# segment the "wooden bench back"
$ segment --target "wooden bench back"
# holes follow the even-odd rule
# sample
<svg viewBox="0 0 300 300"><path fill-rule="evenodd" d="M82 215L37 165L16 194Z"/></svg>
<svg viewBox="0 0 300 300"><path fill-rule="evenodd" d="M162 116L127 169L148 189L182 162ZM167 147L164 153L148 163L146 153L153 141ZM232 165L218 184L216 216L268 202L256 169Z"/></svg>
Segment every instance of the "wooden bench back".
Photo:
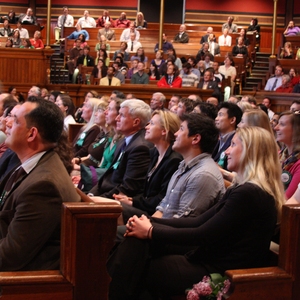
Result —
<svg viewBox="0 0 300 300"><path fill-rule="evenodd" d="M60 270L52 271L3 272L0 272L0 285L2 292L1 299L14 300L32 300L36 299L57 300L95 300L108 298L108 291L109 277L106 271L106 260L109 252L113 245L116 232L117 220L122 210L120 205L116 202L109 201L100 203L102 204L91 202L73 202L63 203L62 208L61 249L61 255Z"/></svg>
<svg viewBox="0 0 300 300"><path fill-rule="evenodd" d="M286 204L283 208L280 239L278 266L265 268L261 268L237 270L229 270L225 273L230 279L232 283L230 294L230 300L245 299L283 299L296 300L300 299L300 220L300 205L294 205L286 206Z"/></svg>

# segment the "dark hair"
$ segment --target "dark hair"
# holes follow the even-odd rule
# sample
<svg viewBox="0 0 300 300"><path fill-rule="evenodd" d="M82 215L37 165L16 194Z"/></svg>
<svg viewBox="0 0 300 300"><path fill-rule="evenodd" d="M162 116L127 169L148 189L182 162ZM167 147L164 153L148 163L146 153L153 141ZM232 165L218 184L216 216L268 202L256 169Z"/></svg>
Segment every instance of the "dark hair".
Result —
<svg viewBox="0 0 300 300"><path fill-rule="evenodd" d="M54 100L55 103L57 96L61 94L61 92L57 90L52 90L51 92L50 90L49 96L52 95L53 95L55 99Z"/></svg>
<svg viewBox="0 0 300 300"><path fill-rule="evenodd" d="M199 145L201 152L212 153L218 140L219 132L215 125L215 121L205 115L194 113L184 114L180 117L181 121L186 121L189 132L188 136L199 134L201 138Z"/></svg>
<svg viewBox="0 0 300 300"><path fill-rule="evenodd" d="M243 113L239 106L233 103L229 102L221 102L218 107L219 111L222 107L223 108L227 109L228 118L232 118L235 117L236 119L235 128L240 123L242 116Z"/></svg>
<svg viewBox="0 0 300 300"><path fill-rule="evenodd" d="M112 93L116 95L118 99L119 98L122 99L126 99L126 97L124 93L120 91L116 90L113 90Z"/></svg>
<svg viewBox="0 0 300 300"><path fill-rule="evenodd" d="M16 100L15 99L15 98L11 95L8 96L3 99L3 111L7 108L13 105L13 108L17 103L18 105L18 101Z"/></svg>
<svg viewBox="0 0 300 300"><path fill-rule="evenodd" d="M175 61L177 57L176 52L174 48L170 48L169 50L173 51L173 54L172 54L175 58L175 60L173 61Z"/></svg>
<svg viewBox="0 0 300 300"><path fill-rule="evenodd" d="M10 86L8 89L8 93L10 93L14 90L12 89L15 89L15 86Z"/></svg>
<svg viewBox="0 0 300 300"><path fill-rule="evenodd" d="M268 115L268 108L263 104L261 103L256 106L263 111Z"/></svg>
<svg viewBox="0 0 300 300"><path fill-rule="evenodd" d="M189 59L193 62L192 66L194 67L197 61L195 57L194 56L190 56L189 58L188 56L188 61Z"/></svg>
<svg viewBox="0 0 300 300"><path fill-rule="evenodd" d="M60 94L59 96L62 101L63 105L68 107L68 110L67 108L66 112L67 117L68 115L72 115L74 118L75 108L74 104L70 96L66 94Z"/></svg>
<svg viewBox="0 0 300 300"><path fill-rule="evenodd" d="M183 64L182 67L183 68L187 68L189 71L192 67L193 66L189 63L187 62Z"/></svg>
<svg viewBox="0 0 300 300"><path fill-rule="evenodd" d="M191 113L193 111L194 107L194 101L188 98L182 97L184 98L182 98L178 101L184 104L186 109L186 113Z"/></svg>
<svg viewBox="0 0 300 300"><path fill-rule="evenodd" d="M159 80L160 78L160 76L157 65L155 63L151 63L150 65L151 67L151 65L154 66L155 70L154 68L154 74L156 78L156 80ZM149 73L148 71L149 78L152 74L150 69L149 67Z"/></svg>
<svg viewBox="0 0 300 300"><path fill-rule="evenodd" d="M200 108L201 114L205 115L209 117L214 120L217 116L218 110L217 112L217 108L213 104L205 102L200 102L195 106Z"/></svg>
<svg viewBox="0 0 300 300"><path fill-rule="evenodd" d="M128 46L127 42L121 42L120 47L121 49L121 45L124 44L125 45L125 49L123 50L126 50Z"/></svg>
<svg viewBox="0 0 300 300"><path fill-rule="evenodd" d="M3 112L3 117L7 117L8 115L12 110L15 106L19 104L17 101L13 101L15 102L11 102L7 103L5 107L3 105L4 114Z"/></svg>
<svg viewBox="0 0 300 300"><path fill-rule="evenodd" d="M86 40L86 38L84 34L80 34L78 37L79 40L81 35L82 37L81 41L83 44ZM84 46L83 49L86 47L88 47L89 51L90 50L89 46Z"/></svg>
<svg viewBox="0 0 300 300"><path fill-rule="evenodd" d="M107 52L106 51L106 50L100 48L98 52L98 59L100 56L100 51L103 51L103 59L105 62L108 56Z"/></svg>
<svg viewBox="0 0 300 300"><path fill-rule="evenodd" d="M28 127L33 126L37 128L41 137L43 141L53 143L57 143L61 136L64 126L64 117L62 111L55 104L50 101L46 101L40 97L30 96L26 101L29 102L36 103L38 106L31 111L25 116L26 122Z"/></svg>
<svg viewBox="0 0 300 300"><path fill-rule="evenodd" d="M145 53L143 48L141 47L137 49L136 56L139 57L140 61L143 62L145 61ZM142 54L140 57L138 54L138 50L142 50Z"/></svg>

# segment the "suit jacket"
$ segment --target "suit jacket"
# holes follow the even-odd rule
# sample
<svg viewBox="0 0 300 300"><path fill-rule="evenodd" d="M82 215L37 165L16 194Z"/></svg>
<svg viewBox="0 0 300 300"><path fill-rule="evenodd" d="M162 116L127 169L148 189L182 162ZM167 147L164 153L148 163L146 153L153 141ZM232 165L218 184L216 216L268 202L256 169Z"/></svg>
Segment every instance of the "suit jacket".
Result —
<svg viewBox="0 0 300 300"><path fill-rule="evenodd" d="M212 43L209 43L209 52L213 54L211 55L220 55L220 47L218 43L214 42L214 48L212 52Z"/></svg>
<svg viewBox="0 0 300 300"><path fill-rule="evenodd" d="M105 28L99 29L97 37L99 41L102 34L103 35L105 36L107 40L113 40L117 39L115 37L115 31L111 29L107 30Z"/></svg>
<svg viewBox="0 0 300 300"><path fill-rule="evenodd" d="M149 151L152 145L144 139L145 130L141 128L132 138L129 144L124 149L124 139L121 140L117 146L111 167L109 168L99 180L98 184L91 191L95 196L99 196L113 198L113 194L118 194L121 192L130 197L143 193L149 165L150 161L150 155Z"/></svg>
<svg viewBox="0 0 300 300"><path fill-rule="evenodd" d="M37 24L37 20L36 16L32 16L32 23L27 22L23 24L28 24L39 25ZM19 17L19 22L20 20L22 24L23 22L24 17L25 19L26 14L24 13L22 14L20 14Z"/></svg>
<svg viewBox="0 0 300 300"><path fill-rule="evenodd" d="M213 80L209 81L207 88L208 89L212 89L216 91L218 91L219 90L218 85L219 84L215 81L211 81ZM204 88L203 87L204 81L200 81L202 82L199 82L198 87L200 89Z"/></svg>
<svg viewBox="0 0 300 300"><path fill-rule="evenodd" d="M0 159L0 184L5 177L5 176L13 170L19 165L20 165L20 161L18 157L15 152L8 148L3 154L1 158Z"/></svg>
<svg viewBox="0 0 300 300"><path fill-rule="evenodd" d="M135 207L145 211L151 215L156 211L156 207L165 196L170 179L175 171L178 169L179 164L183 157L178 153L172 150L172 145L170 145L160 163L147 181L143 194L133 197L133 207ZM151 161L148 169L148 173L154 168L157 162L159 154L156 148L151 148L150 153Z"/></svg>
<svg viewBox="0 0 300 300"><path fill-rule="evenodd" d="M87 66L93 66L95 65L94 60L94 58L89 55L87 55ZM77 62L77 66L81 64L83 65L85 56L83 55L82 55L78 57Z"/></svg>
<svg viewBox="0 0 300 300"><path fill-rule="evenodd" d="M226 141L221 149L219 150L220 141L218 141L217 145L216 145L212 154L212 157L216 163L217 162L220 160L221 156L221 154L224 155L226 150L230 145L231 143L231 141L235 133L236 132L232 132ZM225 155L224 160L224 165L222 166L226 171L227 169L227 158Z"/></svg>
<svg viewBox="0 0 300 300"><path fill-rule="evenodd" d="M185 32L184 31L180 39L180 36L179 38L180 33L177 33L175 37L174 38L174 42L183 43L188 43L189 41L189 37L187 33Z"/></svg>
<svg viewBox="0 0 300 300"><path fill-rule="evenodd" d="M9 37L13 35L14 31L13 29L9 27L9 28L6 29L7 35ZM1 28L0 29L0 34L1 36L5 36L5 28L3 27Z"/></svg>
<svg viewBox="0 0 300 300"><path fill-rule="evenodd" d="M68 174L58 155L51 150L45 153L31 172L22 176L15 184L12 189L8 194L1 206L0 215L0 271L28 270L46 270L59 268L61 223L61 208L62 202L76 201L80 201L80 197L76 192ZM3 195L3 191L10 174L3 181L0 186L0 195Z"/></svg>
<svg viewBox="0 0 300 300"><path fill-rule="evenodd" d="M116 77L112 77L111 86L120 86L121 84L120 80L117 78ZM99 85L101 85L108 86L109 84L108 78L107 76L103 78L102 78L99 83Z"/></svg>

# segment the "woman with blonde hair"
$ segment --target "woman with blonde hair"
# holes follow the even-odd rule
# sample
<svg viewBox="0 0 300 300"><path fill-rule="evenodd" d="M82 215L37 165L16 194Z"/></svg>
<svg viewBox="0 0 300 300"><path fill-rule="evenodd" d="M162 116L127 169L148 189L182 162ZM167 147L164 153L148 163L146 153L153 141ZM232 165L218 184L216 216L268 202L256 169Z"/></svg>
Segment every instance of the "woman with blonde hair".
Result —
<svg viewBox="0 0 300 300"><path fill-rule="evenodd" d="M287 111L280 114L277 126L275 126L276 136L277 141L282 143L286 146L280 151L279 156L282 168L282 181L284 185L285 189L285 194L287 199L291 197L295 192L300 181L300 134L299 136L300 128L300 111Z"/></svg>
<svg viewBox="0 0 300 300"><path fill-rule="evenodd" d="M95 122L95 115L97 111L100 100L96 98L89 98L84 104L82 108L82 113L81 118L83 118L86 123L75 138L73 142L73 148L74 156L79 158L84 157L88 155L88 147L95 139L100 132L100 128Z"/></svg>
<svg viewBox="0 0 300 300"><path fill-rule="evenodd" d="M293 57L293 53L292 46L290 42L286 42L284 45L284 46L281 51L280 56L281 59L292 59Z"/></svg>
<svg viewBox="0 0 300 300"><path fill-rule="evenodd" d="M185 290L211 273L219 273L224 274L225 270L263 267L268 261L270 242L275 230L277 222L280 222L281 210L284 200L283 187L281 181L281 172L274 138L267 130L257 127L238 128L230 146L226 151L228 158L228 168L238 174L234 185L228 189L222 199L214 206L196 218L148 219L145 215L130 217L126 225L127 229L124 241L114 251L108 261L108 272L112 279L110 284L109 299L138 299L142 294L145 299L150 293L153 298L169 299L173 296L185 295Z"/></svg>
<svg viewBox="0 0 300 300"><path fill-rule="evenodd" d="M254 126L263 128L270 132L272 135L273 133L273 132L268 116L264 111L257 109L248 109L246 110L245 110L242 116L241 122L238 125L239 129L240 128L248 126Z"/></svg>
<svg viewBox="0 0 300 300"><path fill-rule="evenodd" d="M131 198L126 195L114 195L115 199L121 201L123 208L123 219L126 224L128 218L135 214L140 215L144 213L151 215L155 212L155 208L165 196L170 178L177 169L179 163L182 159L181 155L172 150L172 146L175 139L174 133L178 131L180 125L180 121L178 116L171 112L166 110L157 110L153 112L152 117L149 123L146 127L145 139L156 146L150 150L151 160L148 171L148 179L143 194Z"/></svg>
<svg viewBox="0 0 300 300"><path fill-rule="evenodd" d="M139 29L143 29L147 28L147 22L144 18L144 16L142 12L138 12L136 18L136 20L134 22L134 26Z"/></svg>

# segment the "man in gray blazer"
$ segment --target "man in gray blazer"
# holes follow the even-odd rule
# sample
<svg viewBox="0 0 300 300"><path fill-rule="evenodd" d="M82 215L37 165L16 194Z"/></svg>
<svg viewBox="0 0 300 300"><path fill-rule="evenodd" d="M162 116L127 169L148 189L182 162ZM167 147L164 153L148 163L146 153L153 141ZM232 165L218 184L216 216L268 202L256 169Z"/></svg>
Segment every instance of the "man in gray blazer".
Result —
<svg viewBox="0 0 300 300"><path fill-rule="evenodd" d="M117 39L115 37L115 31L111 29L110 30L111 23L108 21L106 21L104 27L105 28L99 29L97 37L97 38L100 42L100 39L102 35L106 37L107 40L113 40Z"/></svg>
<svg viewBox="0 0 300 300"><path fill-rule="evenodd" d="M7 175L1 183L0 190L0 271L29 270L42 270L59 269L60 246L61 206L64 201L80 201L79 195L77 194L64 164L54 149L60 141L63 129L63 116L58 107L49 101L35 97L29 97L27 101L15 110L12 116L7 118L6 131L7 136L6 143L19 157L21 165Z"/></svg>

